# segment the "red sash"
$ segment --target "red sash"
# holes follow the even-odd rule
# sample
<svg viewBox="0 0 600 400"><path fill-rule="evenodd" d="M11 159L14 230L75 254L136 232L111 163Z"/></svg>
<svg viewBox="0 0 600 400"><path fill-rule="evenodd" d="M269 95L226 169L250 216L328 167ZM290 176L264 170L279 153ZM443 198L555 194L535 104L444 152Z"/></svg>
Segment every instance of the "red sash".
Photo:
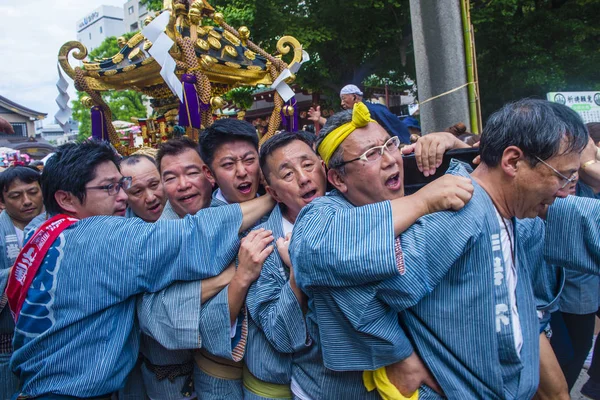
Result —
<svg viewBox="0 0 600 400"><path fill-rule="evenodd" d="M63 214L59 214L44 222L31 238L21 250L10 273L6 290L9 306L15 323L17 322L21 309L27 295L28 290L41 264L49 249L54 242L63 231L78 220Z"/></svg>

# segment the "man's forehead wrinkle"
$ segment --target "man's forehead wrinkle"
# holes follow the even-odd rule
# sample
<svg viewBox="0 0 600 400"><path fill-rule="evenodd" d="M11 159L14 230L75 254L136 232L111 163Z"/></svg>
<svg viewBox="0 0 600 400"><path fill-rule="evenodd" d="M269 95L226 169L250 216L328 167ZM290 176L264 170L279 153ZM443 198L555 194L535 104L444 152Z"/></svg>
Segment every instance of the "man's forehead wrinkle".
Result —
<svg viewBox="0 0 600 400"><path fill-rule="evenodd" d="M219 159L220 161L241 159L254 155L254 152L252 151L248 151L246 152L240 156L237 156L231 153L223 156Z"/></svg>

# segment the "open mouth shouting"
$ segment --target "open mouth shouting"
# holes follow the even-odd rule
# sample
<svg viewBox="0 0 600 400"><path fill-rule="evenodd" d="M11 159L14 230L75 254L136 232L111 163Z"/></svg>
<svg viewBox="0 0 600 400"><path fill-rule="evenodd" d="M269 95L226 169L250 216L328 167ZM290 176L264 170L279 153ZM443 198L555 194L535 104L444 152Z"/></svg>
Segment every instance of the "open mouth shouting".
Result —
<svg viewBox="0 0 600 400"><path fill-rule="evenodd" d="M162 203L158 202L157 203L147 208L147 210L151 213L155 214L161 211L161 204Z"/></svg>
<svg viewBox="0 0 600 400"><path fill-rule="evenodd" d="M309 191L301 195L301 196L304 200L308 202L312 201L315 196L317 193L317 189L313 189Z"/></svg>
<svg viewBox="0 0 600 400"><path fill-rule="evenodd" d="M194 201L194 199L199 195L197 194L190 194L185 196L179 197L178 196L177 201L186 204L188 204Z"/></svg>
<svg viewBox="0 0 600 400"><path fill-rule="evenodd" d="M249 182L244 182L237 186L237 188L242 194L246 195L251 193L252 189L252 184Z"/></svg>
<svg viewBox="0 0 600 400"><path fill-rule="evenodd" d="M402 183L400 180L400 176L399 172L392 175L385 181L385 185L388 189L393 190L397 190L401 189L402 185Z"/></svg>

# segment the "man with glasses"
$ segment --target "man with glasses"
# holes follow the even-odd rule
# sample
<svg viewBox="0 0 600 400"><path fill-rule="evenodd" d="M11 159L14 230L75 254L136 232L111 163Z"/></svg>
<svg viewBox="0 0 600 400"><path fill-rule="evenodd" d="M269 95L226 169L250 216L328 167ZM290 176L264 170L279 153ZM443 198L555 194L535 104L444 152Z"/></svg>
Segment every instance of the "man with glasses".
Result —
<svg viewBox="0 0 600 400"><path fill-rule="evenodd" d="M131 178L122 176L118 168L118 157L107 143L89 141L81 144L64 144L48 162L42 174L41 183L46 209L51 218L36 231L18 256L7 286L8 301L16 323L14 344L15 348L10 367L20 378L22 398L42 398L63 399L82 398L107 399L123 385L137 358L139 341L135 319L136 295L145 292L156 292L176 281L188 281L210 278L224 270L236 253L239 245L238 232L246 230L273 206L271 199L260 199L246 204L201 211L194 216L174 221L160 221L150 225L138 219L113 218L125 214L127 196L123 191L131 186Z"/></svg>
<svg viewBox="0 0 600 400"><path fill-rule="evenodd" d="M329 376L352 367L371 371L364 374L366 389L410 395L420 386L419 397L429 399L440 398L427 381L409 380L409 375L396 374L398 362L414 351L419 354L448 398L529 399L536 393L539 380L539 330L533 286L536 274L553 263L598 274L600 253L600 205L595 199L565 198L580 163L580 154L587 142L587 133L578 115L567 107L539 100L523 100L506 106L490 117L481 138L481 164L471 175L461 163L453 162L448 173L455 176L473 199L457 212L442 211L424 216L407 229L399 229L398 222L410 209L396 207L403 194L398 185L397 162L390 156L373 165L361 160L336 168L347 160L355 158L371 143L383 143L384 139L372 123L347 134L347 119L323 129L318 150L330 168L327 176L339 193L314 201L303 209L295 225L290 251L299 286L312 300L307 319L322 344L323 359ZM345 279L354 259L370 261L357 266L354 285L332 289L332 283ZM398 313L414 347L389 335L398 324ZM365 393L351 392L356 399L374 395ZM351 260L346 256L348 248L353 248ZM536 216L547 215L546 224Z"/></svg>
<svg viewBox="0 0 600 400"><path fill-rule="evenodd" d="M312 341L305 322L306 296L298 289L286 249L287 240L291 234L298 215L307 204L325 195L327 180L324 163L315 153L312 138L298 133L282 132L272 137L261 146L260 162L266 183L266 190L279 202L271 213L267 222L260 226L273 232L282 255L275 251L266 259L259 280L251 286L247 298L248 311L250 315L247 351L244 358L245 368L243 376L245 399L291 398L335 398L340 395L335 389L335 385L330 385L332 390L317 394L313 390L314 384L307 377L306 370L317 376L324 369L321 357L313 357L321 351L318 343L311 349ZM366 151L361 158L375 163L385 153L399 154L399 140L394 136L382 146L376 146ZM428 158L428 150L443 144L446 133L430 135L419 144L416 150L424 158ZM434 189L426 200L432 203L447 195L447 191ZM435 187L442 182L433 182L430 187Z"/></svg>
<svg viewBox="0 0 600 400"><path fill-rule="evenodd" d="M404 274L403 260L394 256L394 238L422 215L442 209L463 207L470 197L472 188L466 178L449 176L428 185L413 195L404 197L402 155L397 137L390 137L382 127L372 120L365 105L357 102L353 111L341 112L330 118L320 137L318 150L328 170L326 176L335 189L328 195L314 200L303 208L296 220L292 237L292 245L314 238L309 233L318 235L317 241L308 245L310 252L301 257L296 249L292 249L292 263L298 282L306 280L304 274L310 273L303 264L319 258L325 268L311 277L311 285L303 288L309 298L306 324L313 346L295 356L294 378L309 398L341 399L345 398L378 399L378 393L368 393L363 384L362 370L393 364L397 369L390 376L401 375L418 386L423 382L435 387L435 382L422 363L399 325L397 313L381 303L361 304L361 284ZM449 133L434 133L415 145L420 153L432 154L432 167L426 167L427 173L439 165L436 151L466 146ZM354 318L361 312L365 313L364 317Z"/></svg>
<svg viewBox="0 0 600 400"><path fill-rule="evenodd" d="M553 171L556 175L558 177L564 181L563 185L558 189L560 190L564 190L567 186L575 184L578 178L578 171L573 172L569 177L566 176L559 171L555 168L537 156L534 156L535 159Z"/></svg>

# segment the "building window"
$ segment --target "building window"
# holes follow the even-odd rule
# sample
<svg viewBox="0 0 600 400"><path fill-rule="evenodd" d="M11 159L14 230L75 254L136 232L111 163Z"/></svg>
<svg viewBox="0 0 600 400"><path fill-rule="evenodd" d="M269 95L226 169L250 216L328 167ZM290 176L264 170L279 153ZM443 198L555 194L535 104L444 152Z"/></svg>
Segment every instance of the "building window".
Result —
<svg viewBox="0 0 600 400"><path fill-rule="evenodd" d="M131 5L128 9L128 14L130 15L134 13L134 7L132 6Z"/></svg>
<svg viewBox="0 0 600 400"><path fill-rule="evenodd" d="M137 22L130 25L130 32L133 32L138 30L138 24Z"/></svg>
<svg viewBox="0 0 600 400"><path fill-rule="evenodd" d="M16 137L27 137L27 127L26 123L11 123L15 133L14 135L7 135L5 136Z"/></svg>
<svg viewBox="0 0 600 400"><path fill-rule="evenodd" d="M92 36L91 38L91 31L89 34L89 38L91 41Z"/></svg>
<svg viewBox="0 0 600 400"><path fill-rule="evenodd" d="M101 25L99 29L100 34L104 33L103 32L103 29Z"/></svg>

